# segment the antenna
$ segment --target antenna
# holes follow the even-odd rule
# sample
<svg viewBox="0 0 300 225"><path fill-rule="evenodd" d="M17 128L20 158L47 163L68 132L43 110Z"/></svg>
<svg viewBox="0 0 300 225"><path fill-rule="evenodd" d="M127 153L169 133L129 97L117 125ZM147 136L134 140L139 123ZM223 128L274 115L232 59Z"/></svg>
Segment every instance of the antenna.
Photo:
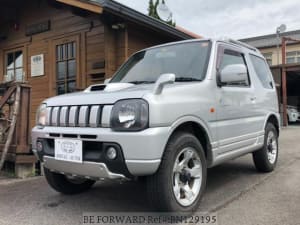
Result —
<svg viewBox="0 0 300 225"><path fill-rule="evenodd" d="M157 13L160 18L161 19L166 22L168 22L172 20L172 13L169 8L165 3L164 0L162 2L161 1L157 7Z"/></svg>
<svg viewBox="0 0 300 225"><path fill-rule="evenodd" d="M276 32L278 33L282 33L286 31L287 27L285 24L282 24L278 27L277 28Z"/></svg>

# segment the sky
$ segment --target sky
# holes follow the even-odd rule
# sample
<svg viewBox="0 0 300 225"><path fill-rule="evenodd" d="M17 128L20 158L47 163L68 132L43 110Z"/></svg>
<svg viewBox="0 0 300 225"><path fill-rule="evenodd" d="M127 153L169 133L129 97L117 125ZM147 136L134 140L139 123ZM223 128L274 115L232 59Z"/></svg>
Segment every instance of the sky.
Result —
<svg viewBox="0 0 300 225"><path fill-rule="evenodd" d="M177 25L185 28L202 36L215 38L220 37L228 37L238 39L270 34L274 34L276 32L276 28L282 24L286 24L288 31L300 29L300 0L165 0L167 5L173 13L173 18L176 22ZM115 0L121 3L141 12L147 14L148 4L149 0Z"/></svg>

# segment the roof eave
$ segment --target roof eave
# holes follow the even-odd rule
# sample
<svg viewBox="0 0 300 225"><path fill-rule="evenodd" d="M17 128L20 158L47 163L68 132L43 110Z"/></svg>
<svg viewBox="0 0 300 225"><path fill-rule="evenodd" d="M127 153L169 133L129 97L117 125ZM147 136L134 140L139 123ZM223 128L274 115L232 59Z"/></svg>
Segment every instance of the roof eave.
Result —
<svg viewBox="0 0 300 225"><path fill-rule="evenodd" d="M83 9L94 13L100 14L104 11L103 10L102 6L98 4L94 1L90 1L72 0L55 0L58 2L62 3L75 7Z"/></svg>
<svg viewBox="0 0 300 225"><path fill-rule="evenodd" d="M163 30L168 33L182 39L194 39L194 37L175 28L154 18L148 16L144 14L132 9L117 2L110 0L97 0L98 3L103 7L104 11L106 11L113 14L130 20L134 22L138 22L145 25L150 26L156 29Z"/></svg>

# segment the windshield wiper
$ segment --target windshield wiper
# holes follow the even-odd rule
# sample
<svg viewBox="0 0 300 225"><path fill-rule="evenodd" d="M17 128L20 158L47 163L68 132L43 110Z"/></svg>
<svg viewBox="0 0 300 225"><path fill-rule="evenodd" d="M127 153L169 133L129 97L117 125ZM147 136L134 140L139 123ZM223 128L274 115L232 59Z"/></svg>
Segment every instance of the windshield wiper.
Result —
<svg viewBox="0 0 300 225"><path fill-rule="evenodd" d="M198 79L190 77L176 77L175 82L190 82L199 81L203 81L200 79Z"/></svg>
<svg viewBox="0 0 300 225"><path fill-rule="evenodd" d="M156 83L153 81L132 81L127 83L137 84L135 85L143 84L147 84Z"/></svg>
<svg viewBox="0 0 300 225"><path fill-rule="evenodd" d="M177 77L175 80L175 82L198 82L203 80L201 80L196 78L190 77ZM145 84L151 84L156 82L154 81L131 81L127 83L129 83L136 84L134 85Z"/></svg>

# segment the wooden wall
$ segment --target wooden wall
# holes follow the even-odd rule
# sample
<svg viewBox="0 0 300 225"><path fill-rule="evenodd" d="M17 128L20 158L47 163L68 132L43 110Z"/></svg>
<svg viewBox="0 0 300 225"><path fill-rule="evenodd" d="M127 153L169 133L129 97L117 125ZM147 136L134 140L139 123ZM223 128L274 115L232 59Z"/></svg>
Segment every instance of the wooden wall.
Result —
<svg viewBox="0 0 300 225"><path fill-rule="evenodd" d="M156 31L148 29L146 29L140 26L132 25L134 24L129 24L128 27L128 52L129 56L136 52L136 51L156 45L167 43L168 42L177 41L180 40L174 37L166 36Z"/></svg>
<svg viewBox="0 0 300 225"><path fill-rule="evenodd" d="M175 37L167 36L157 31L152 30L130 22L127 22L124 29L116 30L112 30L109 26L105 26L105 36L106 68L106 77L111 77L116 71L130 56L136 52L141 50L152 46L174 41L179 41L179 39Z"/></svg>
<svg viewBox="0 0 300 225"><path fill-rule="evenodd" d="M12 27L9 29L8 38L4 41L0 41L0 81L4 79L5 69L5 53L8 51L13 51L17 48L23 50L25 79L32 87L31 126L34 125L36 109L41 102L45 99L56 94L55 49L55 44L63 43L75 40L77 43L77 87L79 91L95 81L87 74L99 73L99 71L93 71L93 64L100 62L105 60L104 45L104 25L99 19L99 15L89 14L83 17L72 13L71 7L61 5L60 7L56 8L44 1L39 1L31 0L20 13L19 23L19 29L15 31ZM32 55L44 54L45 66L45 75L38 77L31 77L30 60ZM35 24L51 19L51 30L46 32L34 35L30 37L26 37L25 32L25 26Z"/></svg>

